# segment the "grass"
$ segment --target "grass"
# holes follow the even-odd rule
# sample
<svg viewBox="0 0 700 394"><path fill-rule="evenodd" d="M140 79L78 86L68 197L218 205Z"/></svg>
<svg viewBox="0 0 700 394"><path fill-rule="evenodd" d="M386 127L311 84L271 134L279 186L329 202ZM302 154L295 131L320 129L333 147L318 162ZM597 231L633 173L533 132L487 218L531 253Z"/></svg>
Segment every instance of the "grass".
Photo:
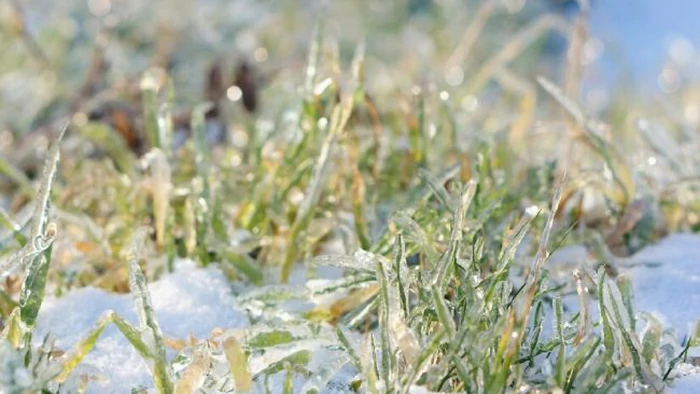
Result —
<svg viewBox="0 0 700 394"><path fill-rule="evenodd" d="M0 272L10 278L0 287L1 359L0 385L9 392L68 391L77 380L75 370L107 327L113 324L146 361L159 393L204 391L245 392L268 386L281 373L283 392L321 392L347 363L357 372L343 383L349 391L410 393L420 387L433 391L483 393L526 392L659 392L665 390L675 368L698 338L673 339L652 317L642 323L633 308L630 282L616 267L617 256L627 255L673 231L698 229L697 157L681 148L695 133L684 121L651 112L640 134L623 121L637 110L620 115L614 101L602 122L582 108L579 66L545 53L548 31L567 37L573 51L579 51L585 11L571 30L560 16L529 6L512 15L493 1L484 1L472 19L461 20L454 3L415 12L402 1L378 11L393 17L365 16L363 6L332 5L314 16L315 32L297 27L312 25L304 10L271 11L268 1L250 12L270 13L301 32L287 33L276 23L254 25L265 56L277 56L280 65L264 85L238 86L242 95L260 94L261 108L250 114L230 99L204 103L183 73L182 57L203 68L214 59L201 53L202 27L167 31L147 21L148 9L141 9L132 23L102 24L113 48L141 56L125 63L88 37L49 34L57 28L49 22L35 38L28 29L2 30L3 73L15 72L18 66L57 77L50 83L37 79L44 90L25 112L11 116L0 108L1 125L13 141L0 146ZM145 284L173 270L178 258L191 258L203 267L213 265L246 289L237 299L251 314L251 326L243 330L175 345L163 337ZM84 285L133 294L138 325L108 311L73 349L56 349L48 337L40 345L31 335L45 294L59 295ZM561 282L546 260L557 247L584 243L600 263L580 266ZM430 43L431 58L416 53L398 37L391 41L393 54L385 56L374 40L400 31ZM318 282L286 284L301 266L310 280L324 266L341 267L345 276ZM83 53L90 49L96 63L109 56L122 65L85 78ZM367 39L344 36L333 28L338 14L363 23ZM52 141L40 177L25 144ZM308 53L303 67L285 61L294 34L306 37L302 49ZM538 75L541 65L559 62L566 79L558 83ZM228 142L211 144L212 128L226 125ZM314 308L301 312L286 310L289 299L310 302ZM318 350L331 352L335 358L322 364L310 362ZM9 17L21 24L29 10L13 7ZM227 25L210 13L208 22L227 33ZM667 136L663 144L653 139L651 124ZM144 141L145 153L129 145L134 137ZM72 94L80 85L91 87L83 98ZM573 312L564 308L573 293L578 304ZM56 9L78 13L89 22L86 9ZM546 135L537 135L536 121L547 126ZM208 92L227 89L208 80ZM335 241L345 251L326 252ZM185 143L172 144L186 128ZM223 39L216 53L231 50ZM70 122L56 138L54 134L66 119ZM166 72L161 56L174 63ZM584 194L593 196L594 204L584 204ZM256 61L262 75L267 60ZM565 145L568 155L554 153ZM667 97L669 104L685 98Z"/></svg>

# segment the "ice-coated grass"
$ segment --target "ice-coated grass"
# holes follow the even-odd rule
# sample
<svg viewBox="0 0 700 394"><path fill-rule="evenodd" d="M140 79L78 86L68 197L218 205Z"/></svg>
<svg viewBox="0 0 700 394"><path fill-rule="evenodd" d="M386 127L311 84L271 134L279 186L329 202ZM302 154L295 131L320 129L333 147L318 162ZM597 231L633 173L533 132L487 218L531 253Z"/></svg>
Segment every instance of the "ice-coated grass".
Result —
<svg viewBox="0 0 700 394"><path fill-rule="evenodd" d="M633 112L590 113L580 93L586 12L571 29L564 17L527 6L516 12L497 1L470 2L476 13L461 21L462 2L434 2L430 11L417 11L403 2L335 2L312 16L304 6L274 11L268 3L210 1L196 6L177 0L170 11L113 5L114 24L97 43L62 36L65 25L35 37L25 28L12 32L33 48L62 48L65 53L22 51L0 40L6 58L0 65L5 74L26 63L42 68L35 84L52 89L9 122L0 129L0 325L0 392L107 392L148 389L161 393L230 392L349 393L661 392L694 379L700 325L668 293L683 291L691 304L699 295L691 290L699 256L684 261L667 250L695 251L696 235L671 236L659 245L663 253L641 248L676 230L697 231L698 188L695 132L692 125L662 117L627 127ZM205 103L190 76L199 66L224 65L237 59L209 59L211 42L223 53L248 50L254 75L237 75L217 86L207 74ZM562 81L554 82L545 64L558 61L543 49L549 31L565 37L570 45ZM83 48L114 61L114 70L78 78ZM232 27L220 15L240 15L248 9L257 28ZM356 23L368 32L344 35L335 28ZM226 129L227 141L210 142L210 128ZM251 90L260 103L244 111L236 102L250 100ZM55 10L68 15L85 12L83 4ZM34 155L47 163L37 180ZM151 16L171 13L174 18L152 24ZM143 150L128 147L130 137L142 139ZM184 14L193 24L176 25ZM67 153L58 167L59 148ZM63 138L65 118L71 131ZM13 7L16 21L25 16Z"/></svg>

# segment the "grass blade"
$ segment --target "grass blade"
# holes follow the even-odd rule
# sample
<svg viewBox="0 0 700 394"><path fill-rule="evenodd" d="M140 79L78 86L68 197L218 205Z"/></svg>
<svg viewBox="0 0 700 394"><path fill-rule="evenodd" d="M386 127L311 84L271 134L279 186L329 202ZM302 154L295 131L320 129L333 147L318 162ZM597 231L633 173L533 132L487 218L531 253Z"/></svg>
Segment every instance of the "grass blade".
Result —
<svg viewBox="0 0 700 394"><path fill-rule="evenodd" d="M161 393L173 393L173 387L170 366L166 358L166 352L161 330L156 319L147 286L145 277L139 265L141 251L144 245L148 230L140 227L135 233L131 244L127 252L127 258L129 269L129 285L132 295L139 322L139 331L144 343L148 346L149 354L152 358L152 363L148 363L153 373L156 386Z"/></svg>
<svg viewBox="0 0 700 394"><path fill-rule="evenodd" d="M236 387L236 392L241 393L251 392L252 386L252 377L245 353L236 339L232 335L223 341L223 347L232 377L233 377Z"/></svg>

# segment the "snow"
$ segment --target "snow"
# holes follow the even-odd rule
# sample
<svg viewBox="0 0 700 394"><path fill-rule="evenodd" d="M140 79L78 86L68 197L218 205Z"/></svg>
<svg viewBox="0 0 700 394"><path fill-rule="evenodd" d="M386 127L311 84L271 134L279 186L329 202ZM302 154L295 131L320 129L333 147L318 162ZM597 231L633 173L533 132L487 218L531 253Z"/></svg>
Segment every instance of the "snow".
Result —
<svg viewBox="0 0 700 394"><path fill-rule="evenodd" d="M671 389L668 391L672 394L697 394L700 389L700 367L689 365L691 364L680 364L675 371L678 377L672 382Z"/></svg>
<svg viewBox="0 0 700 394"><path fill-rule="evenodd" d="M646 311L658 318L666 327L674 329L679 338L686 338L691 334L696 323L700 322L700 260L700 236L691 234L675 234L666 238L658 244L646 248L634 255L631 260L633 267L626 271L632 281L633 286L634 304L638 311ZM700 392L700 368L687 364L681 364L675 372L677 377L668 391L673 394L687 394ZM692 354L698 349L691 349Z"/></svg>
<svg viewBox="0 0 700 394"><path fill-rule="evenodd" d="M634 266L626 272L632 280L635 306L640 309L651 313L667 326L675 329L678 336L683 337L691 333L694 326L700 319L700 309L690 306L700 306L700 236L689 234L677 234L668 237L656 245L651 246L644 249L632 257L631 262Z"/></svg>
<svg viewBox="0 0 700 394"><path fill-rule="evenodd" d="M224 275L214 268L200 269L192 261L182 261L177 264L176 271L149 285L153 306L160 325L166 338L188 339L192 335L200 339L209 337L214 328L240 328L248 325L247 315L238 308L236 300ZM131 294L114 294L88 287L71 292L59 299L47 298L41 308L38 319L35 340L40 341L50 331L57 337L56 345L66 351L85 336L105 311L112 310L135 325L137 321ZM152 381L145 362L113 325L105 330L93 349L71 375L89 374L98 376L96 380L89 384L87 393L125 393L138 386L152 387Z"/></svg>

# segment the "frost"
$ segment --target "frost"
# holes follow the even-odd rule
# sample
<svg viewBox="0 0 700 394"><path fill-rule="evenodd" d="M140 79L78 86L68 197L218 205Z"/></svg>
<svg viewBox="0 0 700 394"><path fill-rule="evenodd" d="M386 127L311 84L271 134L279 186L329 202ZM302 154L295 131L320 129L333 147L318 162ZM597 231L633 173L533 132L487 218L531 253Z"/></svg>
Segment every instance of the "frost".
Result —
<svg viewBox="0 0 700 394"><path fill-rule="evenodd" d="M359 249L352 256L342 255L324 255L316 257L312 261L313 265L325 266L329 266L358 271L363 271L371 273L375 273L376 271L375 259L378 258L373 253Z"/></svg>

